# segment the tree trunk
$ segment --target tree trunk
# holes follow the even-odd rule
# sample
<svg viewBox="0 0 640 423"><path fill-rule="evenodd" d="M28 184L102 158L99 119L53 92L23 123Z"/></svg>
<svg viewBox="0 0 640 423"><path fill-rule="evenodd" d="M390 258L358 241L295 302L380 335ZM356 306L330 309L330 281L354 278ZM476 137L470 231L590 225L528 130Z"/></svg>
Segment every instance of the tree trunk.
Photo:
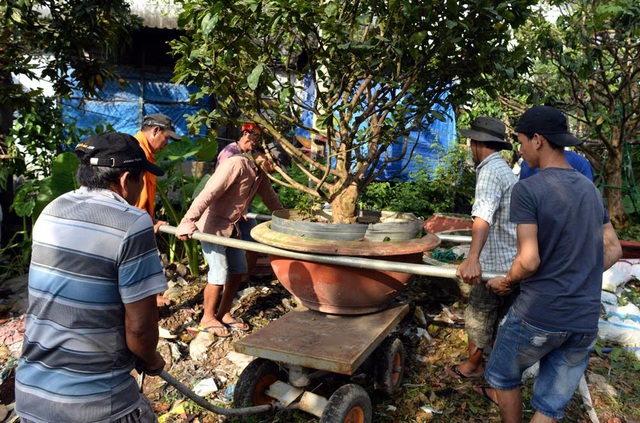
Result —
<svg viewBox="0 0 640 423"><path fill-rule="evenodd" d="M628 217L625 213L623 207L623 196L624 198L622 175L622 153L621 148L613 150L609 150L610 154L603 170L605 187L604 190L604 196L612 224L616 229L620 229L626 227L628 223Z"/></svg>
<svg viewBox="0 0 640 423"><path fill-rule="evenodd" d="M331 203L333 223L356 223L356 205L358 194L357 185L353 183L337 195L335 199Z"/></svg>

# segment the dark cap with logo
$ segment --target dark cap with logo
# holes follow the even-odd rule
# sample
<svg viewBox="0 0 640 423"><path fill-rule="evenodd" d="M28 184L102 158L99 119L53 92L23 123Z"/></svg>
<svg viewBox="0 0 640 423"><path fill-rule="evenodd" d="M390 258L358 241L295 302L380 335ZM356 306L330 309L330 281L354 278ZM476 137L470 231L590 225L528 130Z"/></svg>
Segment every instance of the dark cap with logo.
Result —
<svg viewBox="0 0 640 423"><path fill-rule="evenodd" d="M104 132L87 138L78 144L75 149L76 152L80 151L89 157L89 164L95 166L119 168L141 168L157 176L164 176L164 171L159 167L147 160L144 152L135 138L128 134L113 132Z"/></svg>
<svg viewBox="0 0 640 423"><path fill-rule="evenodd" d="M567 119L563 113L557 109L549 106L534 106L524 112L518 121L515 127L515 132L527 134L531 135L536 133L543 136L552 143L556 145L565 147L578 145L584 142L571 135L568 131Z"/></svg>
<svg viewBox="0 0 640 423"><path fill-rule="evenodd" d="M159 127L164 130L166 130L170 137L175 140L181 140L181 137L175 132L175 128L173 122L171 118L163 114L152 114L144 117L143 126L153 127L155 126Z"/></svg>
<svg viewBox="0 0 640 423"><path fill-rule="evenodd" d="M477 142L490 142L500 146L504 150L512 150L512 144L505 140L505 126L503 122L493 117L480 116L473 121L470 129L463 129L459 131L463 136L467 137Z"/></svg>

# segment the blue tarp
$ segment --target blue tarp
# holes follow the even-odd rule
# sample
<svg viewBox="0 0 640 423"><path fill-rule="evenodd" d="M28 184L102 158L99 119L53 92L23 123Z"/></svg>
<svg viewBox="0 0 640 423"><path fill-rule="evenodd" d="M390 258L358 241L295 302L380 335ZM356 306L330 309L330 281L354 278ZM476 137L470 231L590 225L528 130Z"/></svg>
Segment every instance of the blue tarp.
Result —
<svg viewBox="0 0 640 423"><path fill-rule="evenodd" d="M198 89L169 82L172 75L171 71L161 72L153 72L125 69L118 69L122 78L128 81L128 85L122 87L115 82L107 83L96 99L83 100L77 95L63 102L63 113L66 122L75 122L78 128L95 130L96 126L110 124L116 131L133 134L138 133L144 116L155 113L162 113L172 118L178 134L184 136L188 134L186 115L194 114L201 109L209 109L211 106L206 98L195 104L191 105L189 95ZM378 180L410 181L412 174L419 170L433 170L439 159L456 140L456 124L454 111L450 108L441 112L446 117L446 121L436 121L410 133L411 145L417 142L412 156L407 155L403 160L389 164ZM305 91L303 101L310 106L313 102L315 97L315 87L311 77L307 76L304 81ZM313 114L306 110L303 114L303 122L309 127L313 127ZM391 156L397 156L402 150L402 142L390 147L389 152ZM295 132L300 137L310 139L310 132L298 127ZM206 128L199 135L206 136Z"/></svg>
<svg viewBox="0 0 640 423"><path fill-rule="evenodd" d="M401 161L390 163L378 179L388 181L403 181L412 180L411 175L418 171L427 169L432 172L442 157L452 145L456 143L457 138L456 131L456 122L452 107L444 113L446 121L439 121L437 120L429 125L425 125L425 129L412 131L409 136L409 148L415 144L415 149L412 155L407 154ZM403 142L399 142L389 147L389 157L397 156L402 152Z"/></svg>
<svg viewBox="0 0 640 423"><path fill-rule="evenodd" d="M117 131L132 134L138 133L145 115L157 113L162 113L170 117L174 122L178 134L185 137L188 133L186 115L195 114L200 109L209 107L207 98L191 106L189 96L198 89L169 82L172 75L171 71L161 72L154 72L120 69L119 74L129 83L122 87L116 82L108 82L101 91L99 98L84 100L79 95L75 95L69 100L63 101L63 115L66 122L75 122L79 129L90 129L94 130L97 126L109 124ZM204 128L201 135L206 133Z"/></svg>

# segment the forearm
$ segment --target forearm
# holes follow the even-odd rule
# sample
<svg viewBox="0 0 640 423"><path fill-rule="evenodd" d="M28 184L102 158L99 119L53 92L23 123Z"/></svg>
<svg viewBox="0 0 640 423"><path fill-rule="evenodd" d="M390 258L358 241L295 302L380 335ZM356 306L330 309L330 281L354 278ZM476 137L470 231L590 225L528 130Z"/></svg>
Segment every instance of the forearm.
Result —
<svg viewBox="0 0 640 423"><path fill-rule="evenodd" d="M530 277L537 272L540 264L540 260L537 237L538 228L536 223L517 224L517 232L518 250L515 258L505 277L494 278L487 282L487 287L496 293L501 295L509 292L520 282Z"/></svg>
<svg viewBox="0 0 640 423"><path fill-rule="evenodd" d="M479 217L475 217L473 221L472 232L472 239L469 250L468 257L478 260L481 253L488 238L490 227L489 223Z"/></svg>
<svg viewBox="0 0 640 423"><path fill-rule="evenodd" d="M156 360L156 350L159 338L158 323L158 312L156 302L156 296L154 295L132 304L125 305L125 333L127 346L131 352L141 359L145 363L152 365Z"/></svg>
<svg viewBox="0 0 640 423"><path fill-rule="evenodd" d="M511 286L520 282L525 279L531 277L537 270L539 265L539 261L531 260L529 262L523 261L521 257L516 256L506 276L507 283Z"/></svg>
<svg viewBox="0 0 640 423"><path fill-rule="evenodd" d="M618 238L612 225L610 223L603 226L603 233L604 255L604 270L609 269L617 261L622 257L622 249Z"/></svg>

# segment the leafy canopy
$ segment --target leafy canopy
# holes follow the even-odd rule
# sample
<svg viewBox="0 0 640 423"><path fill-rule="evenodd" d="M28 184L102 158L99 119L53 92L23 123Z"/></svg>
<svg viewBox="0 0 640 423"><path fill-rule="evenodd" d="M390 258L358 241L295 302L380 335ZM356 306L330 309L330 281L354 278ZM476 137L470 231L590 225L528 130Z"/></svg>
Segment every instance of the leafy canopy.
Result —
<svg viewBox="0 0 640 423"><path fill-rule="evenodd" d="M464 102L469 88L484 85L488 76L511 79L527 66L521 50L510 43L512 30L525 22L533 1L395 1L363 0L359 2L303 0L185 0L179 22L188 34L171 44L178 60L175 70L175 81L196 84L202 93L217 98L216 111L201 113L195 122L211 127L218 123L246 119L260 123L312 182L311 186L298 183L280 168L283 182L331 203L334 210L342 208L352 214L357 195L390 163L413 151L406 136L411 130L443 117L440 106L447 101ZM313 159L296 149L291 135L294 128L305 128L313 137L324 136L327 140L327 159ZM395 142L405 143L398 154L390 155L388 147ZM314 96L305 95L305 78L308 89ZM313 124L309 124L308 115L313 116Z"/></svg>

